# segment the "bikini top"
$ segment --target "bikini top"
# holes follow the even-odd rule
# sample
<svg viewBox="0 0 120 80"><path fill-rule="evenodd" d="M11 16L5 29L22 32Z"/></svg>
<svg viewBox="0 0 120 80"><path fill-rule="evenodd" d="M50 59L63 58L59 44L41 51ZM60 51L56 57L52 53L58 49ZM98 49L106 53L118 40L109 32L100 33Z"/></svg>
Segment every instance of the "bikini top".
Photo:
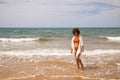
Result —
<svg viewBox="0 0 120 80"><path fill-rule="evenodd" d="M79 37L75 37L73 41L75 42L73 43L79 43Z"/></svg>

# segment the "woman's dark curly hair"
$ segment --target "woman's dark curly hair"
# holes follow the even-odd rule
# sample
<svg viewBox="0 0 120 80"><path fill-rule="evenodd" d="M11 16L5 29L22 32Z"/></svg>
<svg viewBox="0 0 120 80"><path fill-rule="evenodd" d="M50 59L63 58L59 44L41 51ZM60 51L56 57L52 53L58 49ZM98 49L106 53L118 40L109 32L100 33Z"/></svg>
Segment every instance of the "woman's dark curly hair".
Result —
<svg viewBox="0 0 120 80"><path fill-rule="evenodd" d="M72 32L74 36L75 34L76 32L79 36L80 32L79 28L73 28Z"/></svg>

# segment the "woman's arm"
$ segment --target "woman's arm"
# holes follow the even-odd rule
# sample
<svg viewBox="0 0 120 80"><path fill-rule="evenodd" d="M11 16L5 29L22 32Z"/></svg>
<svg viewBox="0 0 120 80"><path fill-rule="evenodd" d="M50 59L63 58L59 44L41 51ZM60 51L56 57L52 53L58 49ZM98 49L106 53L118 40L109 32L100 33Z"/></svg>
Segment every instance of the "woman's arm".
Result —
<svg viewBox="0 0 120 80"><path fill-rule="evenodd" d="M81 47L81 52L84 52L84 46Z"/></svg>
<svg viewBox="0 0 120 80"><path fill-rule="evenodd" d="M73 41L74 37L72 37L71 44L71 53L73 53L74 46L74 42Z"/></svg>
<svg viewBox="0 0 120 80"><path fill-rule="evenodd" d="M81 52L84 52L84 46L83 41L83 37L82 36L80 37L81 43Z"/></svg>
<svg viewBox="0 0 120 80"><path fill-rule="evenodd" d="M73 43L74 36L71 41L71 48L74 49L74 41Z"/></svg>
<svg viewBox="0 0 120 80"><path fill-rule="evenodd" d="M73 49L71 47L71 55L73 53Z"/></svg>

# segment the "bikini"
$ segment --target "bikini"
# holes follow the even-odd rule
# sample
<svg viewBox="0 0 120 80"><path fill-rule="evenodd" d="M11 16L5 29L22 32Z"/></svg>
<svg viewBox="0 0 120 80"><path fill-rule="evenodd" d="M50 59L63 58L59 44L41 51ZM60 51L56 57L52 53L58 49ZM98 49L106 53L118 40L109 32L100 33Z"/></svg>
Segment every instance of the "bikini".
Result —
<svg viewBox="0 0 120 80"><path fill-rule="evenodd" d="M79 44L79 40L80 42L79 37L75 37L73 41L74 41L75 48L74 46L75 51L79 50L78 49Z"/></svg>
<svg viewBox="0 0 120 80"><path fill-rule="evenodd" d="M81 47L84 46L83 41L83 40L82 36L76 36L78 37L74 36L72 38L71 45L73 52L72 50L73 55L75 52L77 56L78 55L81 53Z"/></svg>

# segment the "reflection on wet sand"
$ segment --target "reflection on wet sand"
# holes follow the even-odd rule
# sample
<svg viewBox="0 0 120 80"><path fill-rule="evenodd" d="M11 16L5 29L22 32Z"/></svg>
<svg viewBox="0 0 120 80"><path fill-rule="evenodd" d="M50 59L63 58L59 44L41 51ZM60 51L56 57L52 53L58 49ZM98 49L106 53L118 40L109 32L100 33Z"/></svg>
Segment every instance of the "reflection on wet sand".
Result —
<svg viewBox="0 0 120 80"><path fill-rule="evenodd" d="M76 66L75 62L74 64L74 59L73 57L69 55L70 56L33 56L29 57L21 56L11 56L1 55L0 58L1 63L0 64L0 76L1 80L98 80L102 79L105 80L109 79L113 79L115 80L120 79L120 59L120 54L111 54L107 55L84 55L82 56L83 62L85 66L85 68L83 69L77 69Z"/></svg>

